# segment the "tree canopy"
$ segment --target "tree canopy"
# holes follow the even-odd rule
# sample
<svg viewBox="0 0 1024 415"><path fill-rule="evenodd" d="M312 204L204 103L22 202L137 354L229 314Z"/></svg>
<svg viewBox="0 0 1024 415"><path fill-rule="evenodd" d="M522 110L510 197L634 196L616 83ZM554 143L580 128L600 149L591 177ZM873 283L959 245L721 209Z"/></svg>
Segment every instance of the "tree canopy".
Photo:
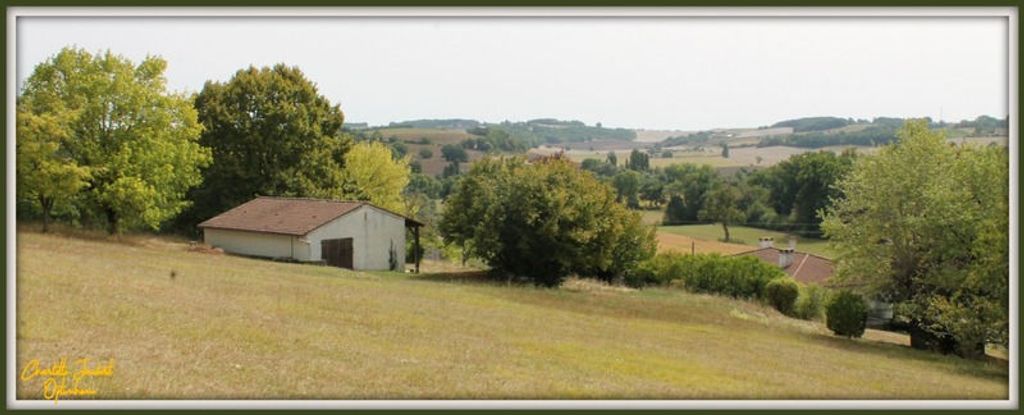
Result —
<svg viewBox="0 0 1024 415"><path fill-rule="evenodd" d="M864 290L896 304L897 317L911 325L912 345L935 344L925 337L936 338L962 355L977 356L985 342L1007 343L1009 263L1008 248L1008 154L1004 148L974 148L947 144L942 133L929 130L926 121L911 121L899 131L899 142L882 149L877 156L858 158L849 175L839 181L837 187L844 197L834 202L827 211L822 227L840 253L836 277L843 283L864 284Z"/></svg>
<svg viewBox="0 0 1024 415"><path fill-rule="evenodd" d="M387 145L379 142L359 142L345 155L345 169L343 175L343 191L335 198L368 201L380 207L399 213L409 213L402 193L410 181L410 172L408 157L393 158L391 150Z"/></svg>
<svg viewBox="0 0 1024 415"><path fill-rule="evenodd" d="M159 57L149 57L136 64L124 57L108 52L94 55L82 49L66 48L53 57L38 65L28 79L18 102L19 123L26 128L19 135L19 149L26 159L18 176L25 174L25 192L44 198L69 198L81 220L106 224L111 234L127 228L143 227L156 228L188 206L186 192L201 182L200 169L210 163L210 152L196 141L202 128L197 121L197 114L187 96L167 91L164 73L167 63ZM55 167L53 163L66 163L64 167ZM37 172L26 171L35 168L45 169Z"/></svg>
<svg viewBox="0 0 1024 415"><path fill-rule="evenodd" d="M460 245L470 254L482 259L495 269L515 276L526 276L539 285L557 285L570 273L607 279L616 278L653 254L655 247L653 229L642 224L640 216L615 201L615 195L611 188L561 157L549 157L529 164L522 158L484 159L475 163L471 170L461 178L446 203L440 229L446 241Z"/></svg>
<svg viewBox="0 0 1024 415"><path fill-rule="evenodd" d="M259 195L313 197L340 197L342 190L345 156L353 141L341 131L344 117L340 108L318 93L317 89L298 68L279 64L272 67L251 67L237 71L228 82L207 82L194 101L204 130L199 143L212 149L215 162L203 173L204 183L190 194L197 204L180 221L187 230L197 223Z"/></svg>

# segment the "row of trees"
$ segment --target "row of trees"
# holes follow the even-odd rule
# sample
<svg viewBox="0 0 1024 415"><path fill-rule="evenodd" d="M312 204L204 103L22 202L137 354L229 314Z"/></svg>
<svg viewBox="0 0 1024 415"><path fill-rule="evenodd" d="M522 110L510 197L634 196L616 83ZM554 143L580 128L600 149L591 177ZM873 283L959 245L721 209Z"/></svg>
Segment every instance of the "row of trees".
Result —
<svg viewBox="0 0 1024 415"><path fill-rule="evenodd" d="M196 223L259 195L293 196L367 200L394 211L409 210L402 193L409 181L408 158L395 156L383 142L357 142L341 129L345 118L340 108L324 98L298 68L283 66L241 69L227 82L207 82L197 95L168 92L163 74L167 63L158 57L150 57L138 64L110 52L94 55L82 49L66 48L36 67L26 82L17 103L17 166L19 214L37 214L47 225L52 215L82 224L104 224L111 233L134 228L160 229L170 222L179 230L193 231Z"/></svg>
<svg viewBox="0 0 1024 415"><path fill-rule="evenodd" d="M662 168L650 168L648 154L634 150L623 164L618 166L616 153L609 153L606 160L587 159L580 164L583 169L590 171L613 186L618 200L633 208L666 206L663 223L670 224L721 223L728 241L730 225L739 224L790 231L820 237L820 210L828 207L833 199L840 196L833 186L851 168L857 156L853 151L837 154L830 152L806 153L794 156L771 167L751 173L741 171L733 177L724 177L707 165L675 164Z"/></svg>

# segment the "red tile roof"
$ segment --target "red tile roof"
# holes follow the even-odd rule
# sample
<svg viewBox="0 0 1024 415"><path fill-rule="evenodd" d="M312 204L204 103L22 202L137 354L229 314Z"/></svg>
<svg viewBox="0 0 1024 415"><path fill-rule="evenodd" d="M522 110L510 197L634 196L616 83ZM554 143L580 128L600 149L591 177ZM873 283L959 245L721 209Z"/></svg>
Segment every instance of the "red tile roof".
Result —
<svg viewBox="0 0 1024 415"><path fill-rule="evenodd" d="M793 262L783 270L797 281L804 283L822 284L831 277L834 271L833 262L826 258L811 254L802 252L793 252ZM754 256L768 263L778 266L780 251L778 248L768 247L740 253L734 255L739 256Z"/></svg>
<svg viewBox="0 0 1024 415"><path fill-rule="evenodd" d="M212 228L281 234L301 236L364 205L374 206L366 202L358 201L339 201L319 199L301 198L265 197L261 196L227 211L199 224L199 228ZM420 223L405 217L407 224L419 225ZM373 206L382 210L387 210Z"/></svg>

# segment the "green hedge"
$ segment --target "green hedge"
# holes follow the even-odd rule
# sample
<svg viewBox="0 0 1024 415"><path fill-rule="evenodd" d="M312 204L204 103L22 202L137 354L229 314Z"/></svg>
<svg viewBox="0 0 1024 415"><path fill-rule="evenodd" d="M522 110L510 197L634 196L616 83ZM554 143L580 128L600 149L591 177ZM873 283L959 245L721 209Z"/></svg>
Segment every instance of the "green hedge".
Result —
<svg viewBox="0 0 1024 415"><path fill-rule="evenodd" d="M690 255L671 253L662 253L641 264L631 275L627 276L627 283L634 286L657 285L665 285L679 280L687 290L693 292L725 295L737 298L763 298L765 286L773 279L787 276L784 272L776 266L764 262L754 257L744 256L737 257L714 254Z"/></svg>
<svg viewBox="0 0 1024 415"><path fill-rule="evenodd" d="M788 276L771 280L765 287L764 297L768 303L772 305L775 309L786 315L794 315L794 307L800 292L800 285L794 280Z"/></svg>
<svg viewBox="0 0 1024 415"><path fill-rule="evenodd" d="M822 317L825 305L829 300L829 292L826 288L816 285L801 285L799 295L794 306L793 316L805 320L817 320Z"/></svg>

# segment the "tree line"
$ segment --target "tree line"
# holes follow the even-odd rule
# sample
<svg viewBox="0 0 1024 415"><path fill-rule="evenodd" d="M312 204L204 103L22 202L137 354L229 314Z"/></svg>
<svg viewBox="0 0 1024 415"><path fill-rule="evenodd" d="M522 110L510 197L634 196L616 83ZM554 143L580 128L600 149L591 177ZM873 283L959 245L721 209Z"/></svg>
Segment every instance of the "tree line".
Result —
<svg viewBox="0 0 1024 415"><path fill-rule="evenodd" d="M339 106L324 98L298 68L280 64L270 67L240 69L226 82L208 81L199 93L189 94L168 91L164 74L167 62L158 57L149 57L137 64L110 52L92 54L82 49L67 47L35 68L17 99L17 195L19 216L41 218L46 228L52 217L83 226L104 226L111 233L141 228L195 232L195 224L259 195L367 200L388 209L405 212L410 208L402 194L409 180L408 158L396 156L383 142L359 141L341 130L345 117Z"/></svg>

